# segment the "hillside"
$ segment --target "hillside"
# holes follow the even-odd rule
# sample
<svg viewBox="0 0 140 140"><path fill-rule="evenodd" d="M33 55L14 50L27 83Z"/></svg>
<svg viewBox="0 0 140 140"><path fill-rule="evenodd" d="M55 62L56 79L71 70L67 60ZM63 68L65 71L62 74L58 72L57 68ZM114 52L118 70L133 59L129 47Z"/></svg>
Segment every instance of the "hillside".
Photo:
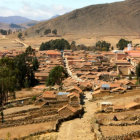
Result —
<svg viewBox="0 0 140 140"><path fill-rule="evenodd" d="M0 17L0 22L9 24L13 23L14 24L20 24L30 22L33 20L23 17L19 16L10 16L8 17Z"/></svg>
<svg viewBox="0 0 140 140"><path fill-rule="evenodd" d="M26 29L31 27L37 24L38 22L39 21L32 20L24 17L16 16L10 16L8 17L0 17L0 29Z"/></svg>
<svg viewBox="0 0 140 140"><path fill-rule="evenodd" d="M53 29L57 29L59 35L63 35L70 34L86 36L93 35L122 35L139 35L140 33L140 4L140 0L127 0L125 1L108 4L93 5L83 8L75 10L69 13L64 15L48 21L42 22L34 26L27 30L28 37L29 36L37 36L39 30L39 35L43 35L45 30L49 28L53 30Z"/></svg>

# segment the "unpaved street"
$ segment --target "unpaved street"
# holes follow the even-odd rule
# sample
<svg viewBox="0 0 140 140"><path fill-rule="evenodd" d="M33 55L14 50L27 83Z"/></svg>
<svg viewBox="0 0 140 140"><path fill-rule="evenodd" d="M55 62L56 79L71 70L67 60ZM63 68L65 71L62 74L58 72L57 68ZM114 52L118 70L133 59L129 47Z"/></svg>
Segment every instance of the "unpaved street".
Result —
<svg viewBox="0 0 140 140"><path fill-rule="evenodd" d="M94 115L96 108L96 103L94 102L90 102L86 100L85 105L85 109L86 113L84 114L83 118L79 118L65 122L61 125L59 131L58 135L58 139L56 140L94 140L94 133L91 132L90 128L91 120Z"/></svg>

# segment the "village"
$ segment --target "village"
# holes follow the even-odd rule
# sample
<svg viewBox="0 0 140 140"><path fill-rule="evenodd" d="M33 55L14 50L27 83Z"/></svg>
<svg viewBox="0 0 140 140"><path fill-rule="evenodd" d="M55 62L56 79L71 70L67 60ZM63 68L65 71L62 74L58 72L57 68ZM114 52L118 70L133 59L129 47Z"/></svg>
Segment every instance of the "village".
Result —
<svg viewBox="0 0 140 140"><path fill-rule="evenodd" d="M140 61L140 47L132 47L128 46L125 50L114 50L106 52L102 51L95 52L82 50L78 51L66 50L62 51L54 50L36 51L36 56L40 64L38 69L35 73L36 80L37 78L40 84L30 89L25 89L16 92L16 99L11 99L4 105L4 123L0 123L0 139L13 138L17 139L18 138L27 139L31 136L39 136L47 133L47 136L52 133L57 132L58 134L57 139L67 139L63 135L59 136L59 132L66 122L73 121L77 118L83 119L86 114L86 108L88 105L93 106L93 110L91 110L90 122L86 122L89 124L90 134L94 136L90 139L126 139L139 138L140 136L140 88L136 78L136 68ZM50 72L55 66L60 66L64 67L68 74L68 78L63 80L62 85L46 86L45 83ZM0 57L7 57L12 58L22 53L22 51L12 50L0 51ZM28 128L27 132L23 131ZM84 135L81 139L85 139ZM72 137L75 140L78 138Z"/></svg>

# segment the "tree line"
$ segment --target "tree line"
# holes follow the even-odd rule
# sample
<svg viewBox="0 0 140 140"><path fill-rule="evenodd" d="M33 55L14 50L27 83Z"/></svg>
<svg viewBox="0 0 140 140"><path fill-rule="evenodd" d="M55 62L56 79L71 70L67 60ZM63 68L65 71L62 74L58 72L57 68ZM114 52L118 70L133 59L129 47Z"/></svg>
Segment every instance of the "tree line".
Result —
<svg viewBox="0 0 140 140"><path fill-rule="evenodd" d="M55 39L57 40L52 40L41 44L40 47L40 49L41 51L46 50L68 50L70 49L74 51L79 50L94 51L109 51L114 49L114 48L111 44L111 43L105 41L101 41L95 42L97 43L93 46L87 47L87 46L83 44L79 45L76 45L76 42L74 41L71 42L71 45L67 40L63 39ZM124 39L120 39L117 44L118 45L116 45L119 50L122 50L126 48L129 43L132 43L132 41L129 41Z"/></svg>
<svg viewBox="0 0 140 140"><path fill-rule="evenodd" d="M51 30L52 29L47 29L44 31L44 35L47 35L51 33L55 35L57 35L57 29Z"/></svg>
<svg viewBox="0 0 140 140"><path fill-rule="evenodd" d="M70 49L70 45L68 41L64 39L55 39L57 40L52 40L41 44L40 49L41 51L46 50L55 50L56 49L61 51L62 50L69 50Z"/></svg>
<svg viewBox="0 0 140 140"><path fill-rule="evenodd" d="M8 30L0 29L0 33L3 35L7 35L12 33L12 30L10 29Z"/></svg>

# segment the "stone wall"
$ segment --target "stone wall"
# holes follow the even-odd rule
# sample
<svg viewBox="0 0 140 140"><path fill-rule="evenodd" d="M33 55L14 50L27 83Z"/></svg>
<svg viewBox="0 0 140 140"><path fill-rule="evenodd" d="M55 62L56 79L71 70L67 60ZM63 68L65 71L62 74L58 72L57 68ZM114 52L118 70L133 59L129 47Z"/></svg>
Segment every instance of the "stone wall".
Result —
<svg viewBox="0 0 140 140"><path fill-rule="evenodd" d="M91 127L91 131L95 133L95 138L98 140L132 140L132 138L139 138L140 136L140 130L138 131L133 131L130 133L120 135L116 135L108 137L103 136L103 135L100 128L100 124L99 124L97 119L94 118L92 121ZM118 124L111 124L111 123L107 126L121 126L136 125L140 125L139 121L137 121L133 124L134 123L130 124L120 124L122 123Z"/></svg>
<svg viewBox="0 0 140 140"><path fill-rule="evenodd" d="M7 115L3 118L5 118L5 122L2 124L0 124L0 128L3 128L17 126L31 124L36 123L40 123L44 122L55 121L59 119L60 118L58 114L57 109L47 108L42 108L38 109L31 109L24 111L22 111L15 113ZM23 116L24 118L19 119L15 119L13 118L19 117L19 118Z"/></svg>
<svg viewBox="0 0 140 140"><path fill-rule="evenodd" d="M0 124L0 128L4 128L18 126L30 124L40 123L54 121L58 120L60 117L58 115L54 115L56 116L53 116L41 119L42 118L38 119L30 119L26 118L13 121L8 121L2 124Z"/></svg>
<svg viewBox="0 0 140 140"><path fill-rule="evenodd" d="M103 137L103 140L131 140L135 138L140 138L140 130L138 131L129 133L124 135L120 135L111 137Z"/></svg>

